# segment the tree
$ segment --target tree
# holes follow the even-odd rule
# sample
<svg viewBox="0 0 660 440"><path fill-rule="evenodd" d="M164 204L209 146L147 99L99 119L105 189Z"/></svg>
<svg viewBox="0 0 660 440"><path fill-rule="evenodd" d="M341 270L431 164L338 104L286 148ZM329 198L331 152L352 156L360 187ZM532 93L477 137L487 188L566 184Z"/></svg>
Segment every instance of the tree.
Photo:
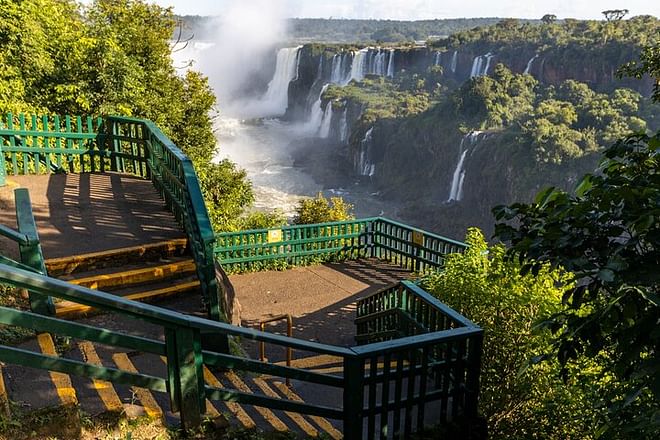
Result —
<svg viewBox="0 0 660 440"><path fill-rule="evenodd" d="M481 231L470 227L466 239L468 247L464 253L448 255L443 271L424 278L423 286L436 297L483 328L484 338L479 400L480 412L487 418L489 439L573 439L580 440L593 438L593 426L597 413L585 403L589 396L590 387L587 380L564 385L558 377L558 363L529 365L529 359L546 350L550 341L549 331L535 332L534 323L561 309L561 298L570 284L570 275L545 265L534 275L530 273L521 274L519 262L505 259L506 249L502 244L488 246Z"/></svg>
<svg viewBox="0 0 660 440"><path fill-rule="evenodd" d="M609 404L610 415L602 430L612 438L653 438L660 428L657 403L660 398L660 360L657 351L660 346L660 333L657 326L660 320L660 178L660 132L651 137L643 134L629 136L607 149L597 174L586 175L577 188L575 196L551 187L540 193L534 203L495 208L494 213L500 222L496 226L496 236L512 243L509 258L524 261L523 272L539 273L547 264L564 268L574 274L576 285L568 290L563 299L565 308L546 321L545 326L556 334L553 351L567 378L570 367L583 357L599 360L605 376L610 376L609 383L599 390L599 397Z"/></svg>
<svg viewBox="0 0 660 440"><path fill-rule="evenodd" d="M611 21L617 21L621 20L624 16L628 14L629 10L627 9L614 9L612 10L608 10L602 11L602 13L605 17L608 22Z"/></svg>
<svg viewBox="0 0 660 440"><path fill-rule="evenodd" d="M340 197L331 197L329 201L319 192L315 198L311 198L301 199L296 210L296 216L293 222L295 224L309 224L348 220L355 218L352 214L353 205L347 203Z"/></svg>
<svg viewBox="0 0 660 440"><path fill-rule="evenodd" d="M554 23L557 19L557 16L554 14L545 14L541 19L542 22L546 24L550 24Z"/></svg>

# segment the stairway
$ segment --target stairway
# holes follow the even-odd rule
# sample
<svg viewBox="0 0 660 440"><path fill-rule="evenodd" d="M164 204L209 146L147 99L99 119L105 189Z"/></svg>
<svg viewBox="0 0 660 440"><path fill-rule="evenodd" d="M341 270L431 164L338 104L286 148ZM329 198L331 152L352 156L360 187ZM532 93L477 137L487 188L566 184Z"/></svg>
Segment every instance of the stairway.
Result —
<svg viewBox="0 0 660 440"><path fill-rule="evenodd" d="M150 301L175 295L199 291L199 286L194 261L186 254L187 239L176 239L162 242L46 260L46 267L49 275L74 284L115 294L135 301ZM60 318L77 318L94 313L90 307L66 301L56 302L56 316Z"/></svg>
<svg viewBox="0 0 660 440"><path fill-rule="evenodd" d="M106 419L111 415L122 418L149 417L171 426L179 423L178 415L169 411L169 401L166 393L63 374L10 365L0 366L0 401L12 401L31 410L51 406L78 406L90 416ZM215 426L229 426L261 429L265 431L291 431L305 436L338 439L342 438L339 426L322 417L310 416L230 402L206 400L206 417L212 420ZM166 376L166 360L156 355L115 351L110 347L86 341L71 341L64 347L48 333L44 333L18 347L55 356L59 356L114 368L162 377ZM243 374L230 371L214 371L204 366L204 377L206 384L213 387L299 401L304 400L296 391L296 384L288 388L282 379L263 375Z"/></svg>
<svg viewBox="0 0 660 440"><path fill-rule="evenodd" d="M190 303L198 304L199 282L196 275L194 262L187 254L187 239L176 239L163 242L46 260L48 275L79 285L100 290L138 301L158 301L159 306L186 309L192 313L204 313ZM0 365L0 411L9 406L6 402L14 402L30 411L46 407L77 406L89 415L107 420L110 416L130 419L145 416L161 421L170 427L179 424L179 415L170 411L169 398L166 393L61 373L10 365ZM59 338L46 332L17 346L22 349L131 372L136 372L162 378L167 377L166 358L152 354L122 351L116 348L89 341ZM266 431L292 431L309 437L342 438L339 426L323 418L230 402L206 401L206 416L217 426L230 426L260 429ZM204 377L206 384L213 387L271 397L302 401L309 391L304 384L285 385L283 378L230 371L214 371L204 366ZM111 313L97 313L87 306L66 301L55 302L57 318L74 319L81 323L163 340L162 330L144 322ZM322 362L313 361L311 365L303 361L300 365L306 368L322 367ZM296 386L300 387L302 394L296 392Z"/></svg>

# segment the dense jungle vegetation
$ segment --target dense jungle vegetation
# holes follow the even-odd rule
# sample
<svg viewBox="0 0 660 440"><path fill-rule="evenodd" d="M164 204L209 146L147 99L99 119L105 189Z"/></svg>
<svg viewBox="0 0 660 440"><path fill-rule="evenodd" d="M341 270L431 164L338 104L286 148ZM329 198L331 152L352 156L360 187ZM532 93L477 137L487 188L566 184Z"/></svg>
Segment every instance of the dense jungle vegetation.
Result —
<svg viewBox="0 0 660 440"><path fill-rule="evenodd" d="M84 114L101 115L116 114L151 119L193 160L200 179L212 220L217 231L239 227L239 216L253 200L251 185L245 174L229 161L211 163L217 149L212 123L215 98L204 76L192 70L181 75L172 67L170 38L177 23L171 11L146 2L131 0L97 0L85 6L71 0L34 0L23 2L0 0L0 112L52 114Z"/></svg>

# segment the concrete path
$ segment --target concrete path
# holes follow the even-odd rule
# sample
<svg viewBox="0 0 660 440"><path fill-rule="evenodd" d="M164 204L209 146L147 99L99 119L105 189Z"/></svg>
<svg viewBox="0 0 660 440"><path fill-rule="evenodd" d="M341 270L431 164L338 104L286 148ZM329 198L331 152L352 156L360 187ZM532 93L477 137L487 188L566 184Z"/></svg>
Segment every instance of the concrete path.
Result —
<svg viewBox="0 0 660 440"><path fill-rule="evenodd" d="M171 213L165 209L164 204L150 181L122 174L109 172L101 174L60 174L17 176L8 176L8 185L0 188L0 224L15 228L16 222L13 189L20 187L28 188L45 258L61 257L185 237ZM6 255L17 257L17 247L14 242L0 238L0 249Z"/></svg>

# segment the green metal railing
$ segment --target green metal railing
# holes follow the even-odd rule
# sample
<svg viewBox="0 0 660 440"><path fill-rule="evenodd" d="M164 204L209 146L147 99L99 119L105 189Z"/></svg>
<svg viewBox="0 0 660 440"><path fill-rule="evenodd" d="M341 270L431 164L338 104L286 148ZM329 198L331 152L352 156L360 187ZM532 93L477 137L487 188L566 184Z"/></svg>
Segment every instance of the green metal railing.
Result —
<svg viewBox="0 0 660 440"><path fill-rule="evenodd" d="M436 318L444 315L454 328L439 330L429 327L426 334L415 334L397 339L350 348L336 347L262 332L183 314L79 286L0 263L0 282L38 294L81 303L98 309L149 322L163 328L165 342L0 306L0 323L96 342L115 347L167 357L167 377L159 377L104 367L76 360L56 357L9 346L0 346L0 361L4 362L137 386L168 393L172 410L180 413L183 426L187 428L198 426L205 409L204 399L230 401L342 420L346 439L361 439L365 430L369 439L383 438L407 438L412 431L422 429L427 419L442 420L463 415L469 420L476 417L476 411L482 330L453 312L409 282L403 282L399 288L410 298L419 297L436 311ZM203 369L205 365L247 372L272 375L342 390L342 406L334 407L204 386ZM343 365L343 375L326 374L305 369L281 366L225 354L201 350L202 335L213 336L229 335L337 358ZM440 401L440 413L429 415L428 403ZM423 328L427 320L416 322Z"/></svg>
<svg viewBox="0 0 660 440"><path fill-rule="evenodd" d="M381 258L418 273L442 268L446 254L463 251L465 244L379 217L367 219L213 235L198 181L190 162L152 122L137 119L113 117L104 119L58 118L18 118L18 131L11 115L0 126L0 157L6 158L6 169L10 174L60 172L114 171L130 173L152 180L169 208L186 230L211 312L209 320L135 302L46 276L27 191L16 190L18 230L0 227L0 234L18 243L22 262L0 257L0 282L30 292L32 311L0 307L0 323L33 329L167 358L167 375L163 377L125 371L0 345L0 361L147 388L168 393L172 411L180 413L184 429L199 426L206 399L229 401L341 420L345 439L408 438L413 431L421 430L427 421L444 422L462 417L467 423L476 419L482 330L407 280L357 302L356 347L337 347L238 327L216 321L222 315L215 288L214 257L227 269L238 271L306 264L326 260L364 257ZM341 391L341 404L330 406L206 386L202 377L205 366L293 379L324 389ZM341 374L328 374L306 369L270 364L210 350L202 341L225 340L229 335L338 359L342 366ZM50 296L158 325L163 330L164 341L58 319L50 315Z"/></svg>
<svg viewBox="0 0 660 440"><path fill-rule="evenodd" d="M385 259L415 272L424 272L441 268L444 264L445 255L464 251L466 244L381 217L307 225L296 225L279 228L252 230L216 234L215 256L225 269L236 272L310 264L322 261L369 257Z"/></svg>
<svg viewBox="0 0 660 440"><path fill-rule="evenodd" d="M59 117L14 115L10 114L0 121L0 164L2 172L10 175L61 172L99 172L112 171L132 174L151 180L187 234L204 298L207 303L212 319L225 319L218 296L213 257L214 236L197 177L190 159L166 137L158 127L149 120L113 116L102 118L71 116Z"/></svg>

